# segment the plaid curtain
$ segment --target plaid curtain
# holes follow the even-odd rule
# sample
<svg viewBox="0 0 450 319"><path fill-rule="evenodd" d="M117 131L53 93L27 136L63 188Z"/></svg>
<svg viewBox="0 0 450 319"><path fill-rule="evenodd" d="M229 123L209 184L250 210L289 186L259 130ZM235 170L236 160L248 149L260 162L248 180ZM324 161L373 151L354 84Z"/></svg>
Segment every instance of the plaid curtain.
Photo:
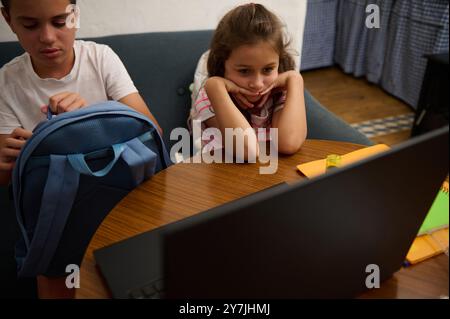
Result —
<svg viewBox="0 0 450 319"><path fill-rule="evenodd" d="M336 39L334 55L335 62L341 66L346 73L350 73L357 77L364 76L371 82L378 84L387 91L403 100L414 108L417 106L427 61L424 55L437 53L448 52L449 44L448 34L449 22L449 0L336 0L337 4ZM380 9L380 28L368 29L365 25L365 21L368 15L365 8L370 4L377 4Z"/></svg>

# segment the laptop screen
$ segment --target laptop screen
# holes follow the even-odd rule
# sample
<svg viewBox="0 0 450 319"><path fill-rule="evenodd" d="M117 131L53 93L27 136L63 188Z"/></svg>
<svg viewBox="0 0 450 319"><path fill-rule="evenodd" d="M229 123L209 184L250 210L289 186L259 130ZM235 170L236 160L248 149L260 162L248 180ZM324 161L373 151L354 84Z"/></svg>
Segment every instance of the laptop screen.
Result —
<svg viewBox="0 0 450 319"><path fill-rule="evenodd" d="M293 185L264 191L221 206L95 252L95 257L115 297L123 297L139 288L137 274L148 273L149 266L141 261L158 260L160 278L164 278L165 296L169 298L339 298L352 297L366 290L367 267L375 265L379 268L382 282L399 269L441 184L448 172L448 127L411 140L386 152L336 170L320 177ZM157 255L149 243L158 232ZM122 286L117 285L119 276ZM149 282L148 276L142 283Z"/></svg>

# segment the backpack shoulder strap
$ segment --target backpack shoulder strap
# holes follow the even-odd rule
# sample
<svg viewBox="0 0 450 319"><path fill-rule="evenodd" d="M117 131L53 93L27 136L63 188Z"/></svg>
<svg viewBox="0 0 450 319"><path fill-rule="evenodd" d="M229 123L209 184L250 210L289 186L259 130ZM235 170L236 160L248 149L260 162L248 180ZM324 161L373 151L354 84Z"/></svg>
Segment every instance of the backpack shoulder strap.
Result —
<svg viewBox="0 0 450 319"><path fill-rule="evenodd" d="M151 131L124 143L112 145L114 157L109 164L99 171L92 172L85 160L85 154L57 155L50 155L50 161L47 180L44 188L38 221L31 241L25 237L27 250L17 250L20 276L29 276L46 272L56 251L72 208L78 189L80 174L99 177L107 175L120 157L129 167L135 187L154 174L157 154L142 144L153 138ZM24 230L22 235L27 236Z"/></svg>
<svg viewBox="0 0 450 319"><path fill-rule="evenodd" d="M72 168L66 156L62 155L51 155L47 180L45 185L41 203L40 212L34 235L29 245L27 256L23 260L24 264L19 267L20 271L19 275L24 276L37 273L44 273L48 267L56 250L72 207L78 189L79 177L79 173Z"/></svg>

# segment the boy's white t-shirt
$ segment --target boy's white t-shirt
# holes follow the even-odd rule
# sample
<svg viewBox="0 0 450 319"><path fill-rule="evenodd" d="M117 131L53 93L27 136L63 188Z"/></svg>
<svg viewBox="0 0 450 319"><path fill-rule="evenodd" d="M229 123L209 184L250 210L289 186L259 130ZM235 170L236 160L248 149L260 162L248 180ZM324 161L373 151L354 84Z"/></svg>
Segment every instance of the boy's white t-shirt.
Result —
<svg viewBox="0 0 450 319"><path fill-rule="evenodd" d="M74 44L75 56L75 63L70 73L62 79L42 79L34 71L29 54L25 53L9 62L0 69L0 134L10 134L17 126L31 131L42 121L47 118L41 111L40 107L49 103L49 98L63 92L71 92L78 93L90 105L109 100L119 100L132 93L138 92L121 60L109 46L89 41L76 40Z"/></svg>

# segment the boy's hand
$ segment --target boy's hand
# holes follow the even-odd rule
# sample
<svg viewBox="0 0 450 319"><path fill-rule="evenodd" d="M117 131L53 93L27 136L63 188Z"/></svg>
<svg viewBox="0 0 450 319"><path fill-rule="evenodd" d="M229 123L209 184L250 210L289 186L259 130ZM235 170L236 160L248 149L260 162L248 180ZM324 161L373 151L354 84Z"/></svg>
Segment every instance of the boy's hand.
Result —
<svg viewBox="0 0 450 319"><path fill-rule="evenodd" d="M32 136L32 132L26 130L22 128L17 128L8 136L2 140L0 147L0 170L9 171L13 169L15 162L27 140Z"/></svg>
<svg viewBox="0 0 450 319"><path fill-rule="evenodd" d="M58 114L73 111L87 106L87 103L79 94L70 92L64 92L53 96L49 100L49 105L51 109L54 114ZM42 108L42 112L46 112L45 108Z"/></svg>

